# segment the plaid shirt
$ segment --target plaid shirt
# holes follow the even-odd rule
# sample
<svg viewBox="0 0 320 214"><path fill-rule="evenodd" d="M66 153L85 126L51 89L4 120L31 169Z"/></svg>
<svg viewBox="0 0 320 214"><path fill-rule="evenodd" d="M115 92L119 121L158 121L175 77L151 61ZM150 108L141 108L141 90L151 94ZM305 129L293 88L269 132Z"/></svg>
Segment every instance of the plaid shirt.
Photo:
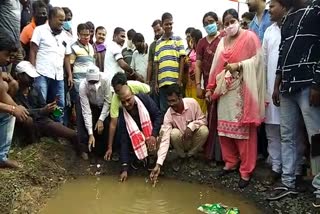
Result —
<svg viewBox="0 0 320 214"><path fill-rule="evenodd" d="M320 59L320 0L313 0L307 7L294 10L290 10L284 19L281 31L281 41L279 53L278 67L276 73L278 75L282 74L281 93L293 93L301 91L303 89L312 85L318 87L320 90L320 67L319 63Z"/></svg>

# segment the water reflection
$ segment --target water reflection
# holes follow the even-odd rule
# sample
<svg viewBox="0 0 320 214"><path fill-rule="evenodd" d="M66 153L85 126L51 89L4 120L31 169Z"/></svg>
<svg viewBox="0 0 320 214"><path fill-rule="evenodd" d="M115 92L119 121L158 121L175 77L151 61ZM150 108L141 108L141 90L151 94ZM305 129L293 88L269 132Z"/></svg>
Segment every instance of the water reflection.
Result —
<svg viewBox="0 0 320 214"><path fill-rule="evenodd" d="M113 177L107 177L88 177L79 179L65 183L57 193L55 197L50 200L45 208L39 213L48 214L54 214L59 213L74 214L125 214L129 213L134 214L142 214L146 213L161 214L188 214L199 213L196 208L200 205L206 203L215 203L222 202L227 205L240 208L241 213L250 214L256 214L261 213L255 206L247 203L239 198L216 189L210 188L204 185L191 184L175 180L163 179L163 177L154 189L150 183L146 183L143 178L136 178L132 177L125 183L120 183Z"/></svg>

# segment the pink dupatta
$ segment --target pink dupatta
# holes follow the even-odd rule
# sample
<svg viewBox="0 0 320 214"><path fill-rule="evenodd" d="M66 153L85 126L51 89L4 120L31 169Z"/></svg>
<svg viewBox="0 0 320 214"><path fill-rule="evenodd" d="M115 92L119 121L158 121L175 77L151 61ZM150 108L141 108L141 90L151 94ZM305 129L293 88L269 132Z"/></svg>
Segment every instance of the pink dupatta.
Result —
<svg viewBox="0 0 320 214"><path fill-rule="evenodd" d="M207 89L214 91L212 98L217 99L225 94L230 86L230 79L227 77L229 72L225 72L224 67L225 63L235 63L242 62L243 68L241 75L242 80L235 80L234 83L235 87L242 87L243 91L243 115L240 121L243 124L253 124L257 126L262 122L265 116L265 92L266 88L265 84L265 73L263 67L263 56L259 39L253 32L244 30L234 42L233 46L227 49L224 46L224 41L226 37L221 40L218 46L211 68Z"/></svg>

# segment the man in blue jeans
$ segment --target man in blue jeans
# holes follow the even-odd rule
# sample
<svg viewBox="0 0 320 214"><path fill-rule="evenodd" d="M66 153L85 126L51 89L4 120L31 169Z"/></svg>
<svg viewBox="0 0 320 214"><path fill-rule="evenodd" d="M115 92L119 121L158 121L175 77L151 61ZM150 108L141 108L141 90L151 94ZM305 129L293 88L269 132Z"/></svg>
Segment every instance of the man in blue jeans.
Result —
<svg viewBox="0 0 320 214"><path fill-rule="evenodd" d="M281 39L278 64L274 89L272 97L275 105L280 107L281 154L282 162L282 185L275 188L268 200L277 200L286 196L299 194L296 188L296 183L295 170L297 166L296 161L297 142L297 137L302 130L298 126L301 113L308 133L309 142L311 142L311 137L319 132L320 126L320 53L320 0L309 1L297 0L290 3L286 1L290 9L283 22L281 32ZM315 175L320 172L320 157L311 157L311 162L312 174ZM320 207L320 200L316 201Z"/></svg>
<svg viewBox="0 0 320 214"><path fill-rule="evenodd" d="M23 107L16 104L8 93L9 87L8 83L3 80L1 71L0 76L0 168L8 167L11 168L16 168L20 165L15 161L8 159L8 154L11 144L14 129L15 119L23 121L28 118L28 114L27 110ZM10 60L13 53L17 52L19 43L17 43L12 33L11 33L4 29L1 29L0 34L0 66L5 66L11 63Z"/></svg>
<svg viewBox="0 0 320 214"><path fill-rule="evenodd" d="M69 42L70 40L66 32L62 29L65 16L63 9L58 7L55 7L50 10L48 23L36 27L32 36L30 50L30 63L35 66L40 76L35 79L34 85L42 94L42 95L48 104L56 100L59 107L63 110L65 105L64 92L64 66L67 73L68 81L68 86L72 87L73 78L72 77L70 62L70 58L71 50ZM61 117L57 118L57 121L62 122L63 114Z"/></svg>

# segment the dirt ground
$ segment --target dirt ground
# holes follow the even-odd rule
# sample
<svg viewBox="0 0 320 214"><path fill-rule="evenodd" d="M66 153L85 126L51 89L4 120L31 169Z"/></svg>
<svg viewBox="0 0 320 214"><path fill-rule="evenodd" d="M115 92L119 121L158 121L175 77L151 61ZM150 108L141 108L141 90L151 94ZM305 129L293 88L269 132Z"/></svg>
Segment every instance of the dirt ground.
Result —
<svg viewBox="0 0 320 214"><path fill-rule="evenodd" d="M23 168L19 170L0 170L0 214L15 213L37 213L43 207L54 191L67 180L74 179L80 176L87 175L94 175L96 172L96 167L90 167L88 163L78 158L75 154L72 147L64 143L54 141L48 138L43 138L40 143L34 144L23 148L19 147L14 147L10 153L10 157L20 161L23 165ZM242 191L237 187L238 175L229 175L221 179L216 178L214 174L220 167L214 167L204 164L201 160L197 161L197 168L191 170L188 165L183 166L178 173L174 172L170 166L170 162L174 160L174 154L169 153L168 158L163 168L164 176L190 182L201 183L230 191L236 194L240 194L248 200L253 202L265 214L271 213L310 214L320 213L320 211L313 209L311 204L313 199L312 190L310 182L306 182L307 189L304 193L300 193L298 197L294 198L288 198L278 201L269 203L265 199L268 194L269 187L262 184L266 174L266 168L263 164L259 164L249 186ZM118 176L119 166L117 162L102 163L101 177L105 174ZM146 172L133 172L138 175L146 176Z"/></svg>

